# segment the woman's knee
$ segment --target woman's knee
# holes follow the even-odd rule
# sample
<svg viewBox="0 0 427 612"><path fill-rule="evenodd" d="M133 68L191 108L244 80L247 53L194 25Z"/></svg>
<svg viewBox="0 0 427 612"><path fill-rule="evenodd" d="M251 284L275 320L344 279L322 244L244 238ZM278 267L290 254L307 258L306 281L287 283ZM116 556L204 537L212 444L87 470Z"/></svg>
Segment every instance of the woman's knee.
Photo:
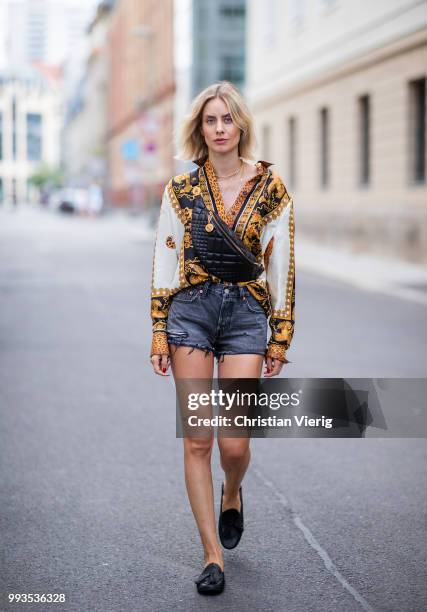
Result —
<svg viewBox="0 0 427 612"><path fill-rule="evenodd" d="M213 446L213 437L185 437L184 440L184 448L185 452L191 455L196 456L202 457L211 455Z"/></svg>
<svg viewBox="0 0 427 612"><path fill-rule="evenodd" d="M222 460L228 462L237 462L243 459L247 454L250 450L248 440L244 439L238 440L228 440L224 437L222 440L218 439L218 443L221 457Z"/></svg>

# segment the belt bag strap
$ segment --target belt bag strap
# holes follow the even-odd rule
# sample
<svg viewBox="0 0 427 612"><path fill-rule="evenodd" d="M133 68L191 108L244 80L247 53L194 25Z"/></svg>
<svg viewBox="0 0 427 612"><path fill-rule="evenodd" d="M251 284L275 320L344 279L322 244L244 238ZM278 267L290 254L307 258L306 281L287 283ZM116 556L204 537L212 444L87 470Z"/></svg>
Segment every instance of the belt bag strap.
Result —
<svg viewBox="0 0 427 612"><path fill-rule="evenodd" d="M191 228L192 243L196 254L207 271L222 280L234 282L255 280L264 270L263 266L258 263L255 256L220 217L213 211L207 210L201 195L195 197L193 201Z"/></svg>

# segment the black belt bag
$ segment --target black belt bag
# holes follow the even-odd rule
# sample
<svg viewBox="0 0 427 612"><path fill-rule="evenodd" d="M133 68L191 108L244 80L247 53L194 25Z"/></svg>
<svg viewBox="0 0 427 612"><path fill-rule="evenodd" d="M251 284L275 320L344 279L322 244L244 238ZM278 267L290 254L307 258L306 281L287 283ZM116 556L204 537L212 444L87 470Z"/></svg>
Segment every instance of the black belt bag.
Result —
<svg viewBox="0 0 427 612"><path fill-rule="evenodd" d="M237 282L255 280L263 272L264 267L258 263L254 255L220 217L213 212L207 210L202 198L198 196L193 202L193 206L191 226L191 233L194 250L204 268L210 273L224 281Z"/></svg>

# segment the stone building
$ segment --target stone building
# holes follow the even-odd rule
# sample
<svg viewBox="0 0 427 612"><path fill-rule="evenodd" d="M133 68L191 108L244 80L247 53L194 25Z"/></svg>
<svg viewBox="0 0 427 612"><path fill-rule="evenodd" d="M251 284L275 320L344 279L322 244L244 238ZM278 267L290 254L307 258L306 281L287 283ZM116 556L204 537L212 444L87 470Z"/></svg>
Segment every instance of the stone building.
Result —
<svg viewBox="0 0 427 612"><path fill-rule="evenodd" d="M296 0L259 2L248 0L247 97L256 118L261 158L275 163L296 203L296 225L298 231L324 243L349 246L356 251L370 251L416 261L427 261L426 103L427 49L427 1L392 0L384 1Z"/></svg>

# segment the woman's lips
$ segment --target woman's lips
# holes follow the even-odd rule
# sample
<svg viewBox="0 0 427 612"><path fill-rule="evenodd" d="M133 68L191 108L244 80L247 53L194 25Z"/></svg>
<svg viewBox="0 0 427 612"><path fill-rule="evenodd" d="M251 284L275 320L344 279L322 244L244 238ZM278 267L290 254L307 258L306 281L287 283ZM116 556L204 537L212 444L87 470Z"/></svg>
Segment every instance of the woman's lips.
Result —
<svg viewBox="0 0 427 612"><path fill-rule="evenodd" d="M215 142L219 144L225 143L226 141L226 139L216 139Z"/></svg>

